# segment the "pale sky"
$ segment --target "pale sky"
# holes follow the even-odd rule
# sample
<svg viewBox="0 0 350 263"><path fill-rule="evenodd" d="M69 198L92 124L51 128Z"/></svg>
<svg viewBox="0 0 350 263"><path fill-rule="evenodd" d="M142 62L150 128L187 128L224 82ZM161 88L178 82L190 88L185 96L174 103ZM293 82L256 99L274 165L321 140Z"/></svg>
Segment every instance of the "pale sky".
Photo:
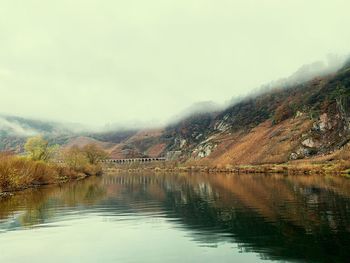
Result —
<svg viewBox="0 0 350 263"><path fill-rule="evenodd" d="M245 94L265 83L291 74L302 65L323 59L330 53L349 54L350 32L350 0L144 0L0 0L0 112L17 115L97 125L135 121L165 120L198 101L210 101L222 103L236 96Z"/></svg>

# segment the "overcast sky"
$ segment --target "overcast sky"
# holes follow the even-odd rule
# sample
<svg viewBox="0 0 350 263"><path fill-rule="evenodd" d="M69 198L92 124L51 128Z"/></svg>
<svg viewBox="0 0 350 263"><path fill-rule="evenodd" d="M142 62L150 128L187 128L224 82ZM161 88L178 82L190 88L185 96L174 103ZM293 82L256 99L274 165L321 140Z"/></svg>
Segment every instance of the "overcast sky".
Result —
<svg viewBox="0 0 350 263"><path fill-rule="evenodd" d="M21 0L0 0L0 112L18 115L98 125L139 120L145 122L153 120L164 120L196 102L210 100L221 103L233 97L247 92L269 81L290 75L302 65L324 59L328 53L345 54L349 53L350 33L350 0L170 0Z"/></svg>

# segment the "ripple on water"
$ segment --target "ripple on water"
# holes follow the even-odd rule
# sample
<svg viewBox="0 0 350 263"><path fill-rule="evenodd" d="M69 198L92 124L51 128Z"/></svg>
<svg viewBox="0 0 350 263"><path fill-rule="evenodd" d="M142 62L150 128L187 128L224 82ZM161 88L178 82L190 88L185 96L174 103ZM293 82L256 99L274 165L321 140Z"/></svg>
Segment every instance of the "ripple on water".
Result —
<svg viewBox="0 0 350 263"><path fill-rule="evenodd" d="M21 193L0 202L0 244L11 244L13 249L21 245L21 241L35 236L39 245L45 245L48 254L43 255L43 259L48 259L55 252L50 245L59 237L78 251L89 246L93 238L95 251L105 262L114 262L118 259L127 258L137 262L141 259L157 259L181 262L193 257L210 262L214 259L219 262L234 261L239 262L265 260L329 262L333 261L342 262L350 257L350 252L344 248L350 246L350 189L350 180L337 180L330 185L327 179L308 177L298 177L222 175L203 175L179 176L175 174L152 175L136 174L128 174L89 179L57 187L49 187ZM13 255L6 252L1 251L0 260ZM13 239L12 233L17 233L20 238ZM101 255L96 251L104 251L105 255ZM113 260L105 256L114 255ZM87 252L91 259L95 256ZM73 251L72 257L77 256ZM159 248L156 252L153 247Z"/></svg>

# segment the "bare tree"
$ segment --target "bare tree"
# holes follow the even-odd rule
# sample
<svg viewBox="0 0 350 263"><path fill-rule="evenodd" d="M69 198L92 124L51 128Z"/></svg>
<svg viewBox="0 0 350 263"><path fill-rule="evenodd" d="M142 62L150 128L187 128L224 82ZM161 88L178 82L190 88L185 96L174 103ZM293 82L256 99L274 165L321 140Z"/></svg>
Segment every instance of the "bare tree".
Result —
<svg viewBox="0 0 350 263"><path fill-rule="evenodd" d="M24 146L25 150L31 159L34 160L49 161L54 156L57 151L58 147L57 145L50 146L48 141L46 140L41 136L36 136L28 139Z"/></svg>
<svg viewBox="0 0 350 263"><path fill-rule="evenodd" d="M108 157L108 153L99 146L95 144L91 143L84 146L82 149L86 156L90 164L96 164L101 161L107 158Z"/></svg>

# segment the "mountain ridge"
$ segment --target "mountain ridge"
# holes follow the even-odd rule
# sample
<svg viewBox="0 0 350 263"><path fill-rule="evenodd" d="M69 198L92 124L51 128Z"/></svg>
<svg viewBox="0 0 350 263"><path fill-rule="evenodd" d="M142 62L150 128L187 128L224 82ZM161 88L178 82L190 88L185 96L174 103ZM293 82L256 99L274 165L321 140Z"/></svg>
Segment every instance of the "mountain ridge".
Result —
<svg viewBox="0 0 350 263"><path fill-rule="evenodd" d="M48 138L50 142L70 146L75 140L78 144L88 141L98 144L110 153L111 158L123 158L169 156L181 161L195 161L199 163L222 164L251 164L280 163L328 155L334 157L335 152L346 151L350 140L350 59L339 70L334 73L319 77L291 86L270 88L254 96L244 98L223 109L210 102L194 105L195 110L163 128L155 129L138 129L102 132L77 132L71 131L54 122L45 122L10 116L0 116L0 124L7 123L0 128L0 149L5 150L23 151L23 143L28 135L42 134ZM19 129L19 133L11 134L11 130Z"/></svg>

